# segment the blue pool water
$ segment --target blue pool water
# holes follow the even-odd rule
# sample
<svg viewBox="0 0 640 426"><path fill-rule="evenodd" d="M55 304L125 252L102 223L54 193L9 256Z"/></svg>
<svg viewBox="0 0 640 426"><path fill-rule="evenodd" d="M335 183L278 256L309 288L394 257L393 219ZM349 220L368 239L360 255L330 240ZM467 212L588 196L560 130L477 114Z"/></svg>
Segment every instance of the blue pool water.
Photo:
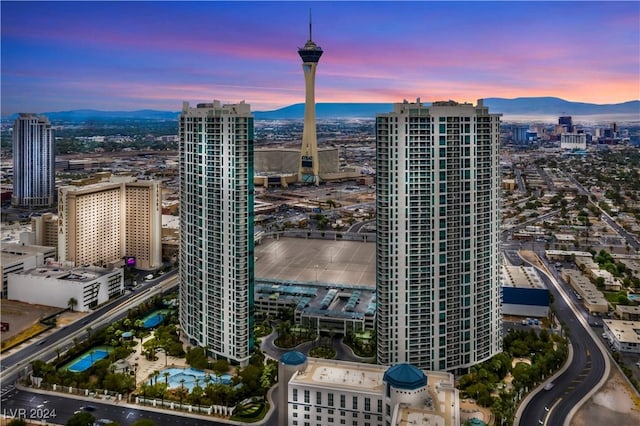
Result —
<svg viewBox="0 0 640 426"><path fill-rule="evenodd" d="M67 370L73 372L81 372L86 370L92 366L96 362L107 357L112 349L105 347L98 347L100 348L95 348L89 351L77 358L70 364L66 367Z"/></svg>
<svg viewBox="0 0 640 426"><path fill-rule="evenodd" d="M143 327L147 329L155 327L162 322L169 311L167 310L157 310L143 318Z"/></svg>
<svg viewBox="0 0 640 426"><path fill-rule="evenodd" d="M640 301L640 294L630 294L627 296L629 300L636 301Z"/></svg>
<svg viewBox="0 0 640 426"><path fill-rule="evenodd" d="M167 379L168 388L178 388L183 386L191 392L196 385L196 379L198 379L198 385L204 388L209 383L213 383L232 384L231 375L226 374L219 376L214 374L210 374L198 369L189 367L187 368L170 368L162 370L157 378L157 383L162 383L165 381L164 372L170 373ZM151 385L151 378L146 382Z"/></svg>

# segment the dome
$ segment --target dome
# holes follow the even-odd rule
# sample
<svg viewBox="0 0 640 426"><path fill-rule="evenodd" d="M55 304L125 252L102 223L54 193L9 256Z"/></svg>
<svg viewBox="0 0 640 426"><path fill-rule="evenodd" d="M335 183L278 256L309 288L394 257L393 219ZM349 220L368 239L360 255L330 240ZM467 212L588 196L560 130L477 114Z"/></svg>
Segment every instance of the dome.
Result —
<svg viewBox="0 0 640 426"><path fill-rule="evenodd" d="M410 364L399 364L389 368L384 374L383 380L395 388L410 390L418 389L427 385L427 378L423 371Z"/></svg>
<svg viewBox="0 0 640 426"><path fill-rule="evenodd" d="M282 355L280 359L280 363L287 365L299 365L305 363L307 360L306 356L300 352L296 351L291 351Z"/></svg>

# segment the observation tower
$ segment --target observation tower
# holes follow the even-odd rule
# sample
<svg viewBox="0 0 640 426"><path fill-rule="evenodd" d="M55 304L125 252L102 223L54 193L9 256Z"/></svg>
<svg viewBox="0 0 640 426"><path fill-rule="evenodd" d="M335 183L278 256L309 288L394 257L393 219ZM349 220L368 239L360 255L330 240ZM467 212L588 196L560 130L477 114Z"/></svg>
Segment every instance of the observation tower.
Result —
<svg viewBox="0 0 640 426"><path fill-rule="evenodd" d="M298 52L303 61L302 65L305 79L305 105L304 122L302 142L300 153L300 161L298 175L298 181L305 183L312 183L319 186L319 161L316 128L315 99L315 77L317 65L323 52L321 48L312 41L312 23L310 15L309 24L309 38L304 47L298 49Z"/></svg>

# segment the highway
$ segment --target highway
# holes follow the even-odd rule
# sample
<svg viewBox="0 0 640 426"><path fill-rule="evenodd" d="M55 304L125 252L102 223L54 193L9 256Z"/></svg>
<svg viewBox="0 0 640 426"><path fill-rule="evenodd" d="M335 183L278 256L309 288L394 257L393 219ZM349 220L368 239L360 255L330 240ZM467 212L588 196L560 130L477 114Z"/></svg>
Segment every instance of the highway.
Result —
<svg viewBox="0 0 640 426"><path fill-rule="evenodd" d="M523 403L516 417L515 424L525 426L536 424L552 426L562 426L568 423L590 392L597 390L608 376L610 367L608 355L586 319L582 307L576 306L578 302L569 291L558 282L555 277L538 269L542 278L554 297L554 306L557 319L566 326L573 351L573 356L570 364L566 370L551 379L554 386L549 390L545 390L542 385L530 395L529 399Z"/></svg>
<svg viewBox="0 0 640 426"><path fill-rule="evenodd" d="M132 292L109 302L86 316L81 320L77 321L50 334L9 355L2 358L1 365L0 381L4 384L13 382L33 360L39 359L48 360L55 357L55 348L59 347L66 351L73 343L73 339L78 338L81 342L86 336L86 328L91 327L94 331L107 324L115 321L125 316L128 309L139 304L143 301L163 292L177 284L177 269L152 280L146 282Z"/></svg>

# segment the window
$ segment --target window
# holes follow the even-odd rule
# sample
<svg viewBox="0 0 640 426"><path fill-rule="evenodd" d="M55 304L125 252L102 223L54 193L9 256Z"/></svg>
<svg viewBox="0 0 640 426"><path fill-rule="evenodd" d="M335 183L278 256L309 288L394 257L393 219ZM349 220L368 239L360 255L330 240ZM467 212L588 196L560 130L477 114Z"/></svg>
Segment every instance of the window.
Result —
<svg viewBox="0 0 640 426"><path fill-rule="evenodd" d="M364 405L365 403L365 411L371 411L371 403L370 398L366 397L365 400Z"/></svg>
<svg viewBox="0 0 640 426"><path fill-rule="evenodd" d="M322 396L321 392L316 392L316 405L322 405Z"/></svg>
<svg viewBox="0 0 640 426"><path fill-rule="evenodd" d="M346 399L345 395L341 395L340 398L340 408L345 408L346 403Z"/></svg>
<svg viewBox="0 0 640 426"><path fill-rule="evenodd" d="M306 403L310 403L310 391L308 390L304 390L304 402Z"/></svg>
<svg viewBox="0 0 640 426"><path fill-rule="evenodd" d="M298 389L295 389L294 387L293 392L293 401L298 401Z"/></svg>
<svg viewBox="0 0 640 426"><path fill-rule="evenodd" d="M358 398L357 396L353 396L352 401L354 411L358 409ZM355 414L354 415L355 417Z"/></svg>
<svg viewBox="0 0 640 426"><path fill-rule="evenodd" d="M328 405L330 406L334 406L334 397L333 393L329 393L328 396ZM332 414L331 412L330 414Z"/></svg>

